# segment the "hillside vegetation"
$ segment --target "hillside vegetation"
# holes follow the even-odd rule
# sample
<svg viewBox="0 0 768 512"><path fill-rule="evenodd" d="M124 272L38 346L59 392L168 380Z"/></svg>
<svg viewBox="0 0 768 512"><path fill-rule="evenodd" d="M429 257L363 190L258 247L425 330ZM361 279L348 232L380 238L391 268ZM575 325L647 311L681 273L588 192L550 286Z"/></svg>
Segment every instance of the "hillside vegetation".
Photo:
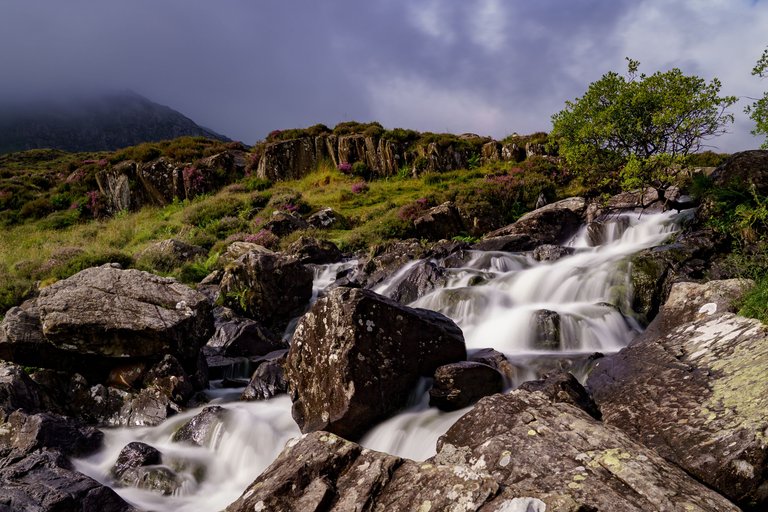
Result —
<svg viewBox="0 0 768 512"><path fill-rule="evenodd" d="M38 289L90 266L116 261L123 265L174 277L193 285L222 265L220 257L232 241L248 241L283 250L303 235L331 241L344 252L373 251L389 240L418 237L413 221L432 207L451 200L465 218L465 229L452 235L459 240L472 241L491 230L513 222L524 213L533 209L540 196L549 202L574 195L598 196L619 191L611 185L589 190L556 154L532 156L521 161L481 161L480 144L475 144L468 168L441 172L418 172L412 167L404 168L396 175L378 179L362 176L343 166L322 160L311 173L299 179L273 182L258 177L251 166L220 189L160 206L145 206L135 211L110 212L96 183L95 174L126 160L147 162L160 157L188 163L243 146L198 138L183 138L177 140L146 144L110 153L68 153L51 150L37 150L0 156L0 221L4 225L0 249L0 311L5 311L33 294ZM270 231L269 223L277 212L307 216L326 207L332 208L340 220L327 230L309 226L279 237ZM141 252L154 243L171 237L204 249L191 261L163 261ZM707 153L690 156L689 166L716 166L725 156ZM443 140L447 145L458 140L457 136L425 134L401 130L416 142ZM690 183L689 173L680 173L681 186ZM741 222L742 217L725 222L720 228L727 232L729 223ZM282 140L287 135L271 134L270 139ZM700 194L707 194L706 184L699 183ZM546 134L539 134L538 140L548 144ZM250 150L255 155L262 149L258 145ZM356 125L369 130L377 125ZM290 136L305 136L301 130Z"/></svg>

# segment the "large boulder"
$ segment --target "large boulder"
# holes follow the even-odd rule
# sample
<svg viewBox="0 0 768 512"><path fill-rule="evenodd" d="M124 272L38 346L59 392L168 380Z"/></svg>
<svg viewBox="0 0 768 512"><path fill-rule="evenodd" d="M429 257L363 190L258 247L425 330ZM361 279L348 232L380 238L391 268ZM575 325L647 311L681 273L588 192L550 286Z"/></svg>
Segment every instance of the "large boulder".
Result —
<svg viewBox="0 0 768 512"><path fill-rule="evenodd" d="M395 300L403 304L408 304L414 301L441 286L447 282L447 274L444 268L436 264L430 260L421 260L408 270L407 274L389 286L386 291L386 295Z"/></svg>
<svg viewBox="0 0 768 512"><path fill-rule="evenodd" d="M403 407L420 376L431 377L437 366L466 359L466 352L462 332L451 320L441 314L425 310L408 308L367 290L336 288L320 299L302 319L296 329L285 365L285 372L293 402L293 416L302 431L328 430L348 438L357 438L373 425Z"/></svg>
<svg viewBox="0 0 768 512"><path fill-rule="evenodd" d="M566 241L576 233L583 222L586 209L586 201L580 197L573 197L546 205L524 215L514 223L486 234L481 241L474 246L475 249L482 250L527 251L546 244L559 245Z"/></svg>
<svg viewBox="0 0 768 512"><path fill-rule="evenodd" d="M460 235L465 229L461 216L457 207L451 202L446 202L428 210L428 211L414 220L414 228L420 237L431 240L450 239L454 236Z"/></svg>
<svg viewBox="0 0 768 512"><path fill-rule="evenodd" d="M593 510L619 512L635 512L685 510L737 512L738 508L721 496L696 481L649 449L634 441L617 429L597 421L582 410L569 404L553 402L542 393L517 390L505 395L498 394L483 399L468 413L457 421L438 442L438 453L429 463L451 463L488 472L502 487L502 491L483 510L504 511L503 502L514 497L530 497L540 501L540 508L521 508L512 510Z"/></svg>
<svg viewBox="0 0 768 512"><path fill-rule="evenodd" d="M287 348L287 344L258 322L254 320L238 316L229 308L219 307L214 310L215 322L215 332L205 345L214 353L229 357L242 357L261 356L277 350Z"/></svg>
<svg viewBox="0 0 768 512"><path fill-rule="evenodd" d="M0 358L26 365L59 369L88 376L102 376L123 361L139 359L158 360L166 354L172 354L188 368L195 365L200 348L212 333L213 322L210 303L203 295L174 280L135 270L123 270L106 265L87 269L43 289L38 296L9 311L0 327Z"/></svg>
<svg viewBox="0 0 768 512"><path fill-rule="evenodd" d="M476 511L498 492L499 486L487 473L460 466L424 464L367 449L327 432L316 432L289 442L278 457L245 491L241 497L227 508L226 512L279 511L318 511L322 510L382 512L396 510L430 511L447 510Z"/></svg>
<svg viewBox="0 0 768 512"><path fill-rule="evenodd" d="M719 188L733 188L747 192L753 187L758 195L764 196L768 195L768 151L762 150L751 150L736 153L718 166L710 176L712 184Z"/></svg>
<svg viewBox="0 0 768 512"><path fill-rule="evenodd" d="M289 246L286 252L298 258L301 263L324 264L335 263L342 259L343 255L339 249L333 242L305 236L301 236Z"/></svg>
<svg viewBox="0 0 768 512"><path fill-rule="evenodd" d="M4 413L9 414L16 410L23 409L28 412L33 413L41 409L42 399L38 385L26 374L20 366L12 363L0 360L0 413Z"/></svg>
<svg viewBox="0 0 768 512"><path fill-rule="evenodd" d="M50 512L68 511L75 512L137 512L134 508L121 499L113 490L74 470L66 456L57 451L42 449L13 464L3 466L0 470L0 509L5 511Z"/></svg>
<svg viewBox="0 0 768 512"><path fill-rule="evenodd" d="M279 394L287 392L288 386L285 376L283 367L287 355L287 351L276 351L276 352L263 358L263 360L259 361L256 369L253 373L241 396L241 400L248 401L269 399Z"/></svg>
<svg viewBox="0 0 768 512"><path fill-rule="evenodd" d="M762 510L768 505L768 448L765 441L766 415L768 400L768 327L758 321L736 316L728 312L730 306L724 297L730 289L738 293L739 284L675 285L668 308L645 335L617 354L600 360L590 375L588 383L607 423L618 427L635 439L651 447L695 477L750 510Z"/></svg>
<svg viewBox="0 0 768 512"><path fill-rule="evenodd" d="M260 322L270 328L282 330L292 317L302 312L310 300L312 293L313 272L295 258L273 253L257 251L250 251L241 256L226 268L221 284L221 291L225 304L239 312Z"/></svg>

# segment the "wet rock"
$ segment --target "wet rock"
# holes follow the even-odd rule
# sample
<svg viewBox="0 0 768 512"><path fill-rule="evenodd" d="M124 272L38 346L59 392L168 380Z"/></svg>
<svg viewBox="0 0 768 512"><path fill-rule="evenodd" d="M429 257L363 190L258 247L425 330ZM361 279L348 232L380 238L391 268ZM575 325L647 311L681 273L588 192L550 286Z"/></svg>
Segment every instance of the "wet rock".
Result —
<svg viewBox="0 0 768 512"><path fill-rule="evenodd" d="M153 388L157 390L172 401L180 405L185 403L193 394L195 390L192 379L185 371L179 362L172 355L166 355L161 361L149 369L143 380L143 384L145 388Z"/></svg>
<svg viewBox="0 0 768 512"><path fill-rule="evenodd" d="M82 456L90 454L100 448L103 438L103 433L95 428L83 425L73 419L58 415L49 413L28 414L21 410L17 410L2 419L0 416L0 456L4 462L0 465L6 465L20 460L39 450L48 449L55 450L65 455L72 456Z"/></svg>
<svg viewBox="0 0 768 512"><path fill-rule="evenodd" d="M759 510L768 506L768 450L764 441L768 403L768 382L764 377L768 372L768 327L758 321L736 316L720 309L725 300L724 292L731 285L679 286L674 295L666 320L617 354L600 359L589 378L588 384L603 414L604 421L621 429L635 439L647 445L709 486L727 496L746 509ZM674 321L678 314L684 323ZM740 293L738 284L733 292Z"/></svg>
<svg viewBox="0 0 768 512"><path fill-rule="evenodd" d="M438 454L429 461L437 464L452 463L487 471L504 489L489 510L505 510L500 503L513 497L533 497L546 505L546 510L609 510L613 512L663 510L738 511L730 502L696 481L649 449L634 441L617 429L595 420L582 410L569 404L552 402L542 393L517 390L507 394L499 394L484 398L469 412L457 421L438 442ZM570 508L559 508L568 503Z"/></svg>
<svg viewBox="0 0 768 512"><path fill-rule="evenodd" d="M0 360L0 411L9 414L18 409L23 409L29 413L33 413L39 411L41 407L41 400L40 391L37 384L26 374L20 366L9 362Z"/></svg>
<svg viewBox="0 0 768 512"><path fill-rule="evenodd" d="M361 259L358 268L348 279L359 287L372 288L394 274L407 263L425 257L429 250L414 239L387 242L374 248L372 253Z"/></svg>
<svg viewBox="0 0 768 512"><path fill-rule="evenodd" d="M84 270L67 279L55 283L43 289L38 296L9 311L0 328L0 357L23 364L64 370L72 373L78 372L102 381L112 368L125 363L126 358L158 359L165 354L172 354L185 364L194 364L200 348L211 334L213 325L210 304L203 295L174 280L135 270L122 270L106 265Z"/></svg>
<svg viewBox="0 0 768 512"><path fill-rule="evenodd" d="M317 432L289 442L281 454L245 491L241 497L227 508L227 512L241 512L257 510L368 510L375 512L395 510L451 510L460 505L462 510L474 511L498 492L498 484L486 473L452 465L423 464L386 454L365 449L356 444L326 432Z"/></svg>
<svg viewBox="0 0 768 512"><path fill-rule="evenodd" d="M214 448L219 441L216 437L219 425L223 422L227 413L226 409L219 406L208 406L181 427L173 436L173 441L190 443L199 446L205 446Z"/></svg>
<svg viewBox="0 0 768 512"><path fill-rule="evenodd" d="M122 449L116 461L111 470L113 476L120 478L128 471L144 466L161 464L162 459L161 452L155 448L142 442L131 442Z"/></svg>
<svg viewBox="0 0 768 512"><path fill-rule="evenodd" d="M406 307L367 290L336 288L318 301L299 323L289 350L285 370L293 403L293 416L302 431L328 430L349 438L357 438L378 421L387 417L404 405L420 376L431 376L438 366L465 359L466 353L460 329L449 319L438 313Z"/></svg>
<svg viewBox="0 0 768 512"><path fill-rule="evenodd" d="M297 213L281 211L275 211L269 220L264 224L263 228L271 232L277 236L282 237L299 230L306 229L310 225Z"/></svg>
<svg viewBox="0 0 768 512"><path fill-rule="evenodd" d="M435 406L444 411L452 411L467 407L483 397L502 392L504 387L502 375L492 367L478 362L463 361L441 366L435 371L433 385L429 392L430 396L430 406Z"/></svg>
<svg viewBox="0 0 768 512"><path fill-rule="evenodd" d="M557 312L549 310L536 310L532 317L532 322L535 334L534 344L533 348L540 350L559 350L561 341L561 327L560 316Z"/></svg>
<svg viewBox="0 0 768 512"><path fill-rule="evenodd" d="M543 379L525 382L520 385L519 389L531 392L539 391L546 395L553 402L558 402L571 404L583 410L597 420L601 420L601 412L588 392L571 373L563 371L559 371L548 375Z"/></svg>
<svg viewBox="0 0 768 512"><path fill-rule="evenodd" d="M532 244L525 249L519 250L530 250L537 246L545 244L561 244L576 233L583 221L586 208L586 201L578 196L552 203L524 215L513 224L491 232L484 236L484 240L502 236L527 235L532 239Z"/></svg>
<svg viewBox="0 0 768 512"><path fill-rule="evenodd" d="M216 319L216 330L206 346L215 349L215 353L230 357L247 357L264 355L276 350L287 348L287 344L276 336L268 329L256 321L236 315L233 311L227 308L218 307L214 312Z"/></svg>
<svg viewBox="0 0 768 512"><path fill-rule="evenodd" d="M227 267L221 283L221 293L224 298L224 303L235 310L262 323L271 329L282 330L291 318L302 311L308 303L312 293L313 273L296 259L278 254L252 251L243 255Z"/></svg>
<svg viewBox="0 0 768 512"><path fill-rule="evenodd" d="M343 255L339 249L333 242L326 240L321 240L310 237L302 236L291 244L287 249L286 253L295 257L302 263L306 264L310 263L315 264L325 264L334 263L342 259Z"/></svg>
<svg viewBox="0 0 768 512"><path fill-rule="evenodd" d="M59 452L45 449L34 453L20 461L0 468L0 506L9 511L48 512L68 511L77 512L137 512L134 508L123 501L114 491L84 475L73 470L67 458Z"/></svg>
<svg viewBox="0 0 768 512"><path fill-rule="evenodd" d="M510 235L496 236L482 240L472 245L472 249L482 251L492 251L519 252L533 250L537 245L537 241L528 234L522 233L520 234L514 234Z"/></svg>
<svg viewBox="0 0 768 512"><path fill-rule="evenodd" d="M287 392L288 387L283 368L286 359L287 351L277 351L273 355L269 356L258 365L241 396L241 400L247 401L258 400L266 400L283 393Z"/></svg>
<svg viewBox="0 0 768 512"><path fill-rule="evenodd" d="M517 371L504 354L491 348L487 348L474 351L468 354L468 361L480 363L487 365L499 372L504 379L504 387L506 388L511 386L517 373Z"/></svg>
<svg viewBox="0 0 768 512"><path fill-rule="evenodd" d="M563 257L571 255L575 253L575 249L571 247L565 247L557 245L546 244L537 247L533 250L532 257L538 261L555 261L560 259Z"/></svg>
<svg viewBox="0 0 768 512"><path fill-rule="evenodd" d="M459 211L453 202L446 202L442 204L429 209L427 212L414 220L414 227L419 236L431 240L449 239L455 236L461 234L465 228Z"/></svg>
<svg viewBox="0 0 768 512"><path fill-rule="evenodd" d="M404 278L395 284L393 289L389 290L388 295L394 300L403 304L408 304L423 296L439 287L443 286L447 281L447 275L444 269L433 262L428 260L422 260L412 267Z"/></svg>

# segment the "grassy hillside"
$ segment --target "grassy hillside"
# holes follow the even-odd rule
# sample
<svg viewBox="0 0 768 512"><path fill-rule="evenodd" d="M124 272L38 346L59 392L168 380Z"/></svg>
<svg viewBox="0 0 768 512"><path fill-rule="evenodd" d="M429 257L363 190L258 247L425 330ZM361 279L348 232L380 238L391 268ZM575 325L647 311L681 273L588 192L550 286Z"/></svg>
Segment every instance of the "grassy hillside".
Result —
<svg viewBox="0 0 768 512"><path fill-rule="evenodd" d="M272 183L250 174L214 193L160 207L145 207L135 212L124 211L112 217L105 217L93 201L96 171L128 158L141 162L163 156L178 161L193 161L233 147L226 143L197 138L184 138L160 143L146 144L111 153L67 153L50 150L39 150L0 156L0 221L4 225L0 245L0 314L33 294L38 289L88 267L118 260L123 265L175 277L192 285L220 266L219 255L235 240L254 241L280 250L303 235L334 241L344 252L368 250L389 240L415 236L413 220L433 206L453 200L468 221L466 230L455 234L456 238L471 241L489 230L508 224L532 209L540 193L550 201L574 195L600 192L586 189L556 157L533 157L521 162L500 162L444 173L427 173L414 177L406 171L390 178L367 181L323 161L314 172L299 180ZM279 239L263 228L276 211L297 212L305 216L324 207L331 207L345 220L329 230L309 229L297 231ZM161 261L139 254L151 244L170 237L202 247L206 252L191 262ZM723 156L710 154L697 157L691 165L717 163Z"/></svg>

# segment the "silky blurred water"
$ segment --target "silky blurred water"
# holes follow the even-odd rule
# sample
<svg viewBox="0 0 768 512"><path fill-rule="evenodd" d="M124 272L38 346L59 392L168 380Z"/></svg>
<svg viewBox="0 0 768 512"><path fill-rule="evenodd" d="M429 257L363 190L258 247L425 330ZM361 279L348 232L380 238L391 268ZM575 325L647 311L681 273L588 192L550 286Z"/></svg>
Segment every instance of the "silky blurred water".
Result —
<svg viewBox="0 0 768 512"><path fill-rule="evenodd" d="M576 252L552 262L538 262L528 253L480 252L470 251L461 267L447 268L448 278L446 285L416 300L411 306L436 310L453 319L463 330L468 350L491 347L507 355L516 371L512 384L535 378L546 369L571 364L577 376L589 354L614 352L627 345L640 329L629 311L632 295L629 276L628 256L663 242L677 229L681 215L670 213L641 215L634 213L617 216L602 226L602 244L592 248L585 228L567 243ZM201 409L190 410L154 428L107 429L104 449L90 458L75 461L76 469L112 486L109 471L121 449L131 441L141 441L160 449L166 459L189 469L180 471L185 482L175 496L164 496L136 489L114 488L125 499L143 510L192 512L221 510L238 497L245 488L276 458L287 440L300 434L290 414L290 400L285 396L262 402L235 402L240 390L212 391L213 401L228 410L209 446L196 447L170 442L175 431ZM436 441L465 411L446 413L428 407L426 391L430 382L426 379L414 394L411 407L372 429L360 443L367 447L420 461L434 454ZM354 263L317 267L312 300L332 283L337 272L351 267ZM389 296L416 265L413 261L374 289L379 293ZM559 318L558 336L543 343L539 319L543 313ZM194 468L205 467L205 477L198 483Z"/></svg>

